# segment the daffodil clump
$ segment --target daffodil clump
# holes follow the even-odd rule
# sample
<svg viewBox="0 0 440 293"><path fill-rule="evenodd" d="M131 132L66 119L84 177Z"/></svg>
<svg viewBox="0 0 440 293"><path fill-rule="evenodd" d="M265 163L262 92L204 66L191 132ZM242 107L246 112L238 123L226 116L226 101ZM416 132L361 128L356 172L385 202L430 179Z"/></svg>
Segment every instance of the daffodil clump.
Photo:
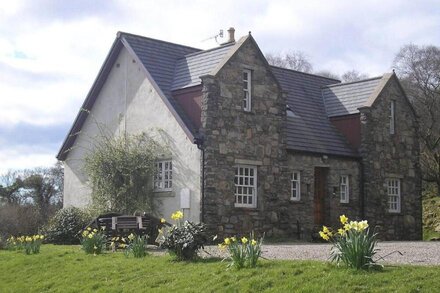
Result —
<svg viewBox="0 0 440 293"><path fill-rule="evenodd" d="M146 250L147 245L148 237L146 234L145 236L137 235L136 235L132 233L127 237L127 244L124 243L125 250L125 254L127 257L132 255L132 256L136 258L140 258L144 257L148 254Z"/></svg>
<svg viewBox="0 0 440 293"><path fill-rule="evenodd" d="M238 269L242 268L247 267L251 268L256 267L258 260L261 255L261 250L263 242L263 237L256 240L252 232L249 238L245 237L240 238L236 237L225 238L223 242L218 245L221 250L227 250L229 253L229 257L230 261L229 267L234 267Z"/></svg>
<svg viewBox="0 0 440 293"><path fill-rule="evenodd" d="M348 267L359 269L365 269L378 266L377 265L373 258L377 251L376 247L377 243L377 233L370 232L368 223L366 220L362 221L350 221L345 215L341 215L340 218L341 227L334 231L330 227L323 226L323 229L319 233L323 239L332 243L333 245L331 252L330 259L338 264L343 264Z"/></svg>
<svg viewBox="0 0 440 293"><path fill-rule="evenodd" d="M24 236L16 237L12 236L7 239L7 248L11 250L22 250L27 254L37 254L40 252L40 248L44 239L44 235L34 235L30 236Z"/></svg>
<svg viewBox="0 0 440 293"><path fill-rule="evenodd" d="M197 224L189 221L182 222L184 215L181 211L176 211L170 216L176 223L170 227L165 226L159 229L159 234L156 241L163 248L167 249L170 254L175 257L175 259L179 261L186 260L194 260L197 256L198 250L204 247L208 240L208 237L206 233L206 226L202 223Z"/></svg>
<svg viewBox="0 0 440 293"><path fill-rule="evenodd" d="M106 241L106 236L104 232L105 228L103 225L100 230L96 229L97 228L93 229L90 227L88 227L82 231L81 236L82 236L81 241L81 245L86 254L90 254L97 255L102 253L105 247Z"/></svg>

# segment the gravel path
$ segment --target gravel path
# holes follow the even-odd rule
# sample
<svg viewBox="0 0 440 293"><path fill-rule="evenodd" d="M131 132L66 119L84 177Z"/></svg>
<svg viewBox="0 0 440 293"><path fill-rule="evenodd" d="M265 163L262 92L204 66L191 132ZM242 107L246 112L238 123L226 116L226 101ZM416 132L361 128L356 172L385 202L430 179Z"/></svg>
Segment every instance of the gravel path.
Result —
<svg viewBox="0 0 440 293"><path fill-rule="evenodd" d="M378 263L395 264L430 265L440 265L440 242L379 242L378 247L379 251L377 257L389 255L385 259ZM331 245L327 244L294 243L288 244L268 244L263 246L263 251L262 256L269 259L304 260L327 260L330 252ZM217 247L209 246L204 249L213 256L224 257ZM394 251L399 251L400 253Z"/></svg>

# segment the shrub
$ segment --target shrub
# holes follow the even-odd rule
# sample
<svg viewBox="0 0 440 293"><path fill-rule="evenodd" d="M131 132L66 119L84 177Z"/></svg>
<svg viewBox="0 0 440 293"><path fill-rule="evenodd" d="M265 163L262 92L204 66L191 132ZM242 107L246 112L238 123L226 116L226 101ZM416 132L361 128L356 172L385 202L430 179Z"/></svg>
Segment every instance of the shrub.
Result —
<svg viewBox="0 0 440 293"><path fill-rule="evenodd" d="M103 229L100 231L96 229L92 229L91 227L87 227L82 233L81 245L86 254L92 254L97 255L102 253L105 247L106 241L106 236L104 232L103 233Z"/></svg>
<svg viewBox="0 0 440 293"><path fill-rule="evenodd" d="M89 153L85 159L85 171L89 178L92 186L92 201L94 208L100 213L111 212L132 213L139 210L151 212L155 212L155 204L153 191L151 181L155 172L155 163L158 155L163 153L165 147L161 145L151 137L144 133L139 135L127 135L115 137L112 133L103 128L100 125L101 135L97 140L93 141L94 145L94 151Z"/></svg>
<svg viewBox="0 0 440 293"><path fill-rule="evenodd" d="M330 259L339 265L341 263L347 267L358 269L364 269L373 268L378 266L373 258L377 251L376 247L377 243L377 233L370 232L367 221L352 221L348 222L348 218L343 215L339 217L342 225L337 232L333 232L330 228L323 226L323 230L320 232L320 236L325 240L330 241L333 245L331 252Z"/></svg>
<svg viewBox="0 0 440 293"><path fill-rule="evenodd" d="M142 236L131 234L126 238L128 238L128 242L129 242L125 250L125 255L127 256L132 255L136 258L141 258L146 256L147 254L146 248L148 237L149 236Z"/></svg>
<svg viewBox="0 0 440 293"><path fill-rule="evenodd" d="M198 250L204 247L208 240L206 232L206 226L202 223L197 224L186 220L182 225L181 220L183 217L183 213L177 210L171 217L177 223L171 227L164 227L159 231L159 235L156 241L159 243L161 247L167 249L170 254L174 256L178 261L187 260L193 260L197 255Z"/></svg>
<svg viewBox="0 0 440 293"><path fill-rule="evenodd" d="M48 224L43 229L43 230L47 237L47 242L55 244L80 244L80 239L79 234L82 229L87 225L87 215L81 209L74 207L70 207L57 211L56 214L50 220Z"/></svg>
<svg viewBox="0 0 440 293"><path fill-rule="evenodd" d="M5 204L0 206L0 235L32 235L38 233L38 229L42 223L41 218L39 215L38 210L35 206L31 205Z"/></svg>
<svg viewBox="0 0 440 293"><path fill-rule="evenodd" d="M219 249L227 249L229 253L229 258L231 261L228 267L233 267L239 269L246 267L251 268L256 267L258 260L261 255L261 249L263 242L263 237L256 241L252 232L249 238L243 237L241 239L237 239L237 237L225 238L223 243L219 244Z"/></svg>

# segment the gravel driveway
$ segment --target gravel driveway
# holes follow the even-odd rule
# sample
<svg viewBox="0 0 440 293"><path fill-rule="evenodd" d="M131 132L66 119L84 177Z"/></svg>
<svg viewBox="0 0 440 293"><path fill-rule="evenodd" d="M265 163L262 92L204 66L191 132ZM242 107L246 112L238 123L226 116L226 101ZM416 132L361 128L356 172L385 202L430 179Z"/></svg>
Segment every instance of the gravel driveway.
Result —
<svg viewBox="0 0 440 293"><path fill-rule="evenodd" d="M377 257L389 255L379 263L395 264L431 265L440 265L440 242L423 242L379 242L378 247L379 251ZM263 246L263 251L262 256L269 259L304 260L327 260L330 252L331 245L327 244L295 243L289 244L268 244ZM214 256L222 257L222 255L217 247L211 246L204 248L208 253Z"/></svg>

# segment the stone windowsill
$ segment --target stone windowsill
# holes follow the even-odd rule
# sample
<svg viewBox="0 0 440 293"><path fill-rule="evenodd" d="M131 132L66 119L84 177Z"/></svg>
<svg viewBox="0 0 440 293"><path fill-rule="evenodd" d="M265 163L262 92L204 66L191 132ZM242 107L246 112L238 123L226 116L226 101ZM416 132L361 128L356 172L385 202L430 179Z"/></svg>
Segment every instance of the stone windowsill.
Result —
<svg viewBox="0 0 440 293"><path fill-rule="evenodd" d="M153 191L155 196L162 197L173 197L175 196L173 191L172 190L169 190L165 191Z"/></svg>
<svg viewBox="0 0 440 293"><path fill-rule="evenodd" d="M293 204L305 204L304 200L299 199L301 200L296 200L289 198L289 202Z"/></svg>

